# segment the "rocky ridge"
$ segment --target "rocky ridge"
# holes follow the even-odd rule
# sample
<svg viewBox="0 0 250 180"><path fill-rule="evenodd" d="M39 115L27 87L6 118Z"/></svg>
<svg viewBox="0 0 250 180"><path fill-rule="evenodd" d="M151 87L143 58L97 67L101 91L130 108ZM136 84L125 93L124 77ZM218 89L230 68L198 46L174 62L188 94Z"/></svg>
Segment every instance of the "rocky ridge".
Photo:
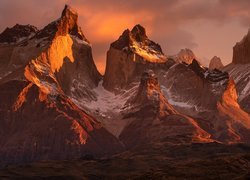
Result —
<svg viewBox="0 0 250 180"><path fill-rule="evenodd" d="M96 87L101 77L97 70L92 57L91 47L83 35L81 30L77 23L77 13L66 5L60 18L39 31L34 36L26 38L22 43L0 44L1 69L0 90L1 101L0 106L0 117L4 117L1 121L1 126L0 130L1 134L0 142L1 146L0 155L1 160L0 164L19 163L50 159L66 159L79 158L89 154L93 156L102 156L115 153L119 151L123 148L119 141L101 125L101 123L75 104L72 99L81 97L82 98L91 99L91 88Z"/></svg>

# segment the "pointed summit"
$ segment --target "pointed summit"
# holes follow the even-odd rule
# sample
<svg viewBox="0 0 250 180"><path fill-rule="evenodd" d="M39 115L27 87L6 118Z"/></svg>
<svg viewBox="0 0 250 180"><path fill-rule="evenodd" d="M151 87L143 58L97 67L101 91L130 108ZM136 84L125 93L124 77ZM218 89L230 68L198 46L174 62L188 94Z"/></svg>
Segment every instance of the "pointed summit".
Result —
<svg viewBox="0 0 250 180"><path fill-rule="evenodd" d="M61 17L65 17L64 16L68 17L73 16L77 16L78 18L78 13L70 6L66 4L63 11L62 10L62 14Z"/></svg>
<svg viewBox="0 0 250 180"><path fill-rule="evenodd" d="M127 147L131 147L146 143L157 142L169 141L171 139L175 139L175 142L171 142L177 144L181 142L206 142L210 141L210 135L206 132L199 126L195 120L178 112L172 105L170 105L168 101L163 94L161 90L156 76L153 71L146 71L142 76L140 85L137 91L132 98L127 101L124 113L124 120L128 118L131 120L124 129L119 137L122 141Z"/></svg>
<svg viewBox="0 0 250 180"><path fill-rule="evenodd" d="M62 12L61 16L58 20L53 22L48 25L42 30L40 31L36 37L38 38L42 38L49 37L52 39L56 36L64 36L68 34L78 37L80 39L85 41L89 43L89 42L84 35L81 29L78 25L78 13L72 8L68 5L65 5L64 9Z"/></svg>
<svg viewBox="0 0 250 180"><path fill-rule="evenodd" d="M134 27L131 32L133 36L133 37L136 41L141 42L145 41L148 37L147 37L145 28L143 27L139 24L138 24L135 26Z"/></svg>
<svg viewBox="0 0 250 180"><path fill-rule="evenodd" d="M160 85L158 81L158 79L156 75L152 70L148 70L143 73L141 77L141 81L137 92L135 96L130 99L126 104L130 107L132 107L131 110L133 111L144 112L143 114L153 114L160 118L161 118L167 115L173 114L177 114L178 112L169 104L167 100L164 96L161 90ZM138 110L139 107L139 111Z"/></svg>
<svg viewBox="0 0 250 180"><path fill-rule="evenodd" d="M215 56L210 60L209 69L213 70L214 69L218 69L219 70L223 68L224 66L222 63L221 59L219 57Z"/></svg>
<svg viewBox="0 0 250 180"><path fill-rule="evenodd" d="M106 89L113 91L116 89L124 88L136 79L141 77L142 73L146 70L148 70L148 67L152 65L158 66L166 64L168 60L166 55L162 51L160 45L151 40L147 37L145 28L138 24L138 25L134 26L132 30L126 29L119 38L119 39L112 43L108 52L107 53L107 64L104 77L104 82L103 84Z"/></svg>
<svg viewBox="0 0 250 180"><path fill-rule="evenodd" d="M65 6L60 19L58 23L58 30L57 34L60 35L70 34L76 36L82 40L86 40L86 39L83 34L81 29L78 25L78 13L72 8L68 5L65 5Z"/></svg>
<svg viewBox="0 0 250 180"><path fill-rule="evenodd" d="M162 55L164 55L160 46L160 45L151 40L147 37L145 28L139 24L138 24L134 26L132 30L126 29L119 38L119 39L111 44L111 48L112 47L119 50L127 49L130 51L135 52L141 56L146 60L150 59L149 58L148 56L144 57L145 53L141 52L144 51L149 51L147 52L151 54L155 53L159 53ZM166 57L163 58L166 59Z"/></svg>

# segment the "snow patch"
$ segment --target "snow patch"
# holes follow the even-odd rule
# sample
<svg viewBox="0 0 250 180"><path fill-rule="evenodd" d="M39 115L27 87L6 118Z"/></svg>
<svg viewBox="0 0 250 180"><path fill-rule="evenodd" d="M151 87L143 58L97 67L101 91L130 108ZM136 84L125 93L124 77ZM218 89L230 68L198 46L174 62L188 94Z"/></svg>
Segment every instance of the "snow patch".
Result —
<svg viewBox="0 0 250 180"><path fill-rule="evenodd" d="M72 39L73 39L79 44L83 44L88 46L92 46L86 41L82 40L75 36L71 35L70 35Z"/></svg>
<svg viewBox="0 0 250 180"><path fill-rule="evenodd" d="M116 112L120 112L123 106L127 100L129 96L124 96L124 93L117 95L116 95L113 93L106 90L102 85L102 81L101 81L98 86L94 89L93 90L97 97L97 99L96 101L92 101L87 104L86 107L92 110L101 112L101 113L105 113L109 111ZM102 114L104 115L106 114Z"/></svg>
<svg viewBox="0 0 250 180"><path fill-rule="evenodd" d="M131 49L133 49L136 54L151 62L157 62L161 63L166 62L167 58L165 55L155 50L149 46L144 46L140 43L134 41L132 45L131 44Z"/></svg>

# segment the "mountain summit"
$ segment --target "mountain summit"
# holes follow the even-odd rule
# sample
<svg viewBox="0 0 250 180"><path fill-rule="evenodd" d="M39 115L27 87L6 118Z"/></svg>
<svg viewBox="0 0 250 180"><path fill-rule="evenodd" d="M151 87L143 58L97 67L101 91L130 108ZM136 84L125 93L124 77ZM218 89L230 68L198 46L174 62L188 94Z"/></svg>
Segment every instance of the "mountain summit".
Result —
<svg viewBox="0 0 250 180"><path fill-rule="evenodd" d="M224 66L222 63L221 59L219 57L215 56L210 60L209 67L209 69L213 70L211 69L216 69L221 70Z"/></svg>
<svg viewBox="0 0 250 180"><path fill-rule="evenodd" d="M142 144L146 144L163 142L167 142L171 144L187 143L196 142L211 142L210 134L206 132L199 126L195 120L178 112L178 111L173 108L165 97L162 92L157 78L155 74L151 70L143 73L139 87L137 92L127 101L126 106L126 111L122 113L124 113L124 120L130 121L126 127L125 127L120 136L121 140L129 147L137 146Z"/></svg>
<svg viewBox="0 0 250 180"><path fill-rule="evenodd" d="M126 29L119 38L119 39L112 43L108 52L107 53L107 62L106 69L104 77L104 82L103 84L106 89L113 91L117 89L124 88L128 85L135 79L139 79L142 73L149 68L149 66L164 66L168 66L168 59L163 53L160 45L154 42L147 37L145 28L140 25L136 25L132 30Z"/></svg>
<svg viewBox="0 0 250 180"><path fill-rule="evenodd" d="M105 155L111 153L119 151L122 147L118 140L103 127L101 123L75 104L72 99L92 99L92 89L97 86L101 77L95 66L92 56L91 46L84 36L77 22L78 17L77 13L68 6L65 6L61 18L51 23L31 36L25 34L25 38L20 43L16 41L11 41L11 43L0 43L0 100L0 117L5 117L0 122L0 142L1 146L0 153L0 164L27 162L48 159L56 159L79 158L90 153L95 156ZM32 26L17 26L9 33L3 32L0 36L8 38L9 34L14 31L27 32L29 33Z"/></svg>

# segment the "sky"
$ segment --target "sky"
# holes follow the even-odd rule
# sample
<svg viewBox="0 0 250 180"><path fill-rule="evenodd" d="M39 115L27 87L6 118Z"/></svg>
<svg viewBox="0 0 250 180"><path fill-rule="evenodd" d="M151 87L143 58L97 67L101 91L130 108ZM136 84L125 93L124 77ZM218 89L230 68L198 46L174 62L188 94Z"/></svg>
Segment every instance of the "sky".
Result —
<svg viewBox="0 0 250 180"><path fill-rule="evenodd" d="M145 27L148 35L150 39L160 44L165 54L170 55L176 54L181 48L188 48L192 50L204 65L208 65L211 58L216 55L220 57L225 65L232 62L233 46L244 37L247 33L250 26L250 0L41 0L0 0L0 29L1 33L6 27L13 27L16 23L23 24L31 24L41 29L50 22L59 18L66 3L78 11L79 17L79 24L82 28L83 32L92 45L94 59L99 70L103 73L105 69L106 53L111 43L117 39L125 29L132 29L134 25L139 24Z"/></svg>

